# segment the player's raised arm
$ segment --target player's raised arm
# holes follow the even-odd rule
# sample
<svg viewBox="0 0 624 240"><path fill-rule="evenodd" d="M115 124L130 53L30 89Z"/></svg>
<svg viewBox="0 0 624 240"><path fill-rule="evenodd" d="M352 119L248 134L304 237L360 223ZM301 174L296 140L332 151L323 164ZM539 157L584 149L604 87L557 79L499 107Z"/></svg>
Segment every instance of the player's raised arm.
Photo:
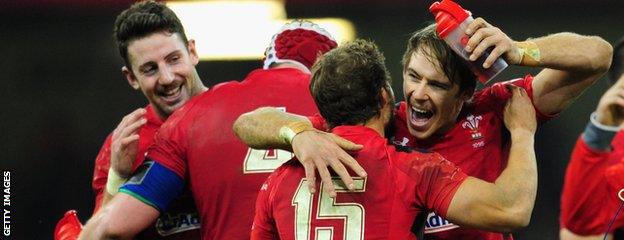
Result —
<svg viewBox="0 0 624 240"><path fill-rule="evenodd" d="M537 190L537 171L534 147L534 136L536 128L536 121L534 111L527 93L521 88L513 87L513 96L508 102L504 112L505 124L511 134L512 144L507 167L493 184L476 178L470 177L465 180L455 194L447 212L447 218L456 224L501 232L508 232L518 228L528 226L534 204Z"/></svg>
<svg viewBox="0 0 624 240"><path fill-rule="evenodd" d="M608 70L613 52L611 45L603 39L597 36L585 36L574 33L565 32L553 34L520 42L511 40L504 32L488 23L483 18L478 18L469 25L466 31L467 35L471 36L465 50L472 53L471 59L476 59L484 53L487 48L495 48L484 64L487 68L498 56L502 56L509 64L524 66L545 68L536 75L532 84L533 90L533 101L540 112L547 115L559 113L564 109L578 96Z"/></svg>
<svg viewBox="0 0 624 240"><path fill-rule="evenodd" d="M308 184L311 192L315 192L315 178L317 169L328 191L332 196L336 195L327 165L331 167L341 178L349 188L353 188L353 181L344 165L356 172L360 177L367 176L362 167L345 151L355 151L361 149L361 146L330 133L325 132L314 129L309 119L305 117L288 113L269 107L263 107L242 115L234 122L233 129L237 136L252 148L277 148L292 151L305 168L307 179L311 179Z"/></svg>

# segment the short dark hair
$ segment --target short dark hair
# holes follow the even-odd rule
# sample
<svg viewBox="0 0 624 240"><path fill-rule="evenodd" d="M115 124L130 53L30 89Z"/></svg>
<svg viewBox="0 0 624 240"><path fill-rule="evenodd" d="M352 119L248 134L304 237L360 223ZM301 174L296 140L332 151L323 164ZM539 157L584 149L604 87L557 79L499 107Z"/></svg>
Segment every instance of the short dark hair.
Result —
<svg viewBox="0 0 624 240"><path fill-rule="evenodd" d="M435 29L436 27L435 23L434 23L412 34L407 43L407 48L402 59L403 71L406 71L414 52L421 50L427 59L436 66L440 67L451 82L460 86L460 94L468 90L474 90L476 86L477 78L475 74L470 69L468 65L463 58L455 53L438 35Z"/></svg>
<svg viewBox="0 0 624 240"><path fill-rule="evenodd" d="M382 88L391 91L390 76L385 64L385 58L374 43L366 40L354 40L326 53L313 65L310 89L317 106L321 114L326 120L330 128L342 125L353 125L363 123L379 114L383 105Z"/></svg>
<svg viewBox="0 0 624 240"><path fill-rule="evenodd" d="M618 41L614 46L612 61L611 66L608 72L608 78L611 84L614 84L624 73L624 37Z"/></svg>
<svg viewBox="0 0 624 240"><path fill-rule="evenodd" d="M171 34L178 33L182 39L184 44L187 45L188 41L181 23L175 13L164 4L150 0L136 3L118 15L114 27L114 35L120 54L128 68L132 68L128 58L128 46L131 41L142 38L154 33L165 31Z"/></svg>

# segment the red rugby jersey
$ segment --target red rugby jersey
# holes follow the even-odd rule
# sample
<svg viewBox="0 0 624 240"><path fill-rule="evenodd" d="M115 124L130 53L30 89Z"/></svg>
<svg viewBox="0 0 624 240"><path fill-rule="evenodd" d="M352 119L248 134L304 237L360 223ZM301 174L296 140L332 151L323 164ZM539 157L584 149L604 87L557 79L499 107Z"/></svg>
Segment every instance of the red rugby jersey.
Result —
<svg viewBox="0 0 624 240"><path fill-rule="evenodd" d="M269 174L283 163L292 158L292 153L280 150L255 150L248 147L236 137L232 129L233 122L242 114L263 106L279 107L288 112L307 115L315 114L317 110L309 91L310 75L291 68L260 70L252 71L243 82L227 82L216 86L190 101L172 115L161 128L155 139L155 143L148 151L148 158L155 160L177 174L189 183L201 217L203 239L248 239L253 219L255 198L261 185Z"/></svg>
<svg viewBox="0 0 624 240"><path fill-rule="evenodd" d="M560 227L565 228L579 235L594 235L606 233L608 226L618 209L622 205L622 201L617 197L618 193L624 186L624 131L619 131L611 141L612 151L604 151L593 149L585 143L582 137L578 138L569 163L566 172L561 201ZM612 234L616 229L624 227L624 215L621 211L610 230Z"/></svg>
<svg viewBox="0 0 624 240"><path fill-rule="evenodd" d="M294 159L274 172L262 187L256 204L256 212L252 234L252 239L325 239L332 235L334 239L417 239L411 229L415 217L433 210L445 215L449 205L457 189L467 176L451 163L436 153L407 152L397 152L393 146L387 145L387 140L372 129L362 126L341 126L334 128L333 133L365 146L362 150L353 155L368 173L367 178L355 178L356 188L355 192L348 192L338 177L334 180L337 185L337 198L332 198L321 189L318 193L312 194L308 191L304 168Z"/></svg>
<svg viewBox="0 0 624 240"><path fill-rule="evenodd" d="M168 211L162 214L153 226L136 236L136 239L159 239L166 240L199 239L199 216L196 210L192 197L187 189L184 194L174 201ZM95 161L94 173L93 178L92 187L96 195L94 213L98 211L101 206L107 181L108 173L110 167L112 132L106 139ZM150 105L143 108L147 111L144 116L147 121L139 130L139 143L136 157L132 167L133 171L145 161L145 153L150 145L153 143L154 136L163 123Z"/></svg>

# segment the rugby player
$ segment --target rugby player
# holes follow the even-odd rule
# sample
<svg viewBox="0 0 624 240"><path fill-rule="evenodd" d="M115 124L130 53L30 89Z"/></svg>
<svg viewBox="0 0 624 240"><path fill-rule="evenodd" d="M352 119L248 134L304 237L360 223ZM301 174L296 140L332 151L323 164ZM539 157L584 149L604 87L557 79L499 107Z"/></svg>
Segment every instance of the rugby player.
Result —
<svg viewBox="0 0 624 240"><path fill-rule="evenodd" d="M305 21L293 21L282 28L273 38L267 50L263 69L253 70L242 82L234 81L218 84L189 101L168 118L161 127L147 153L146 160L123 186L107 206L85 226L81 239L131 238L169 208L172 200L180 194L186 185L190 187L200 215L202 239L248 239L253 219L253 207L259 188L270 172L292 157L292 153L285 151L251 149L237 139L232 130L232 124L239 115L262 106L275 106L285 111L301 114L315 114L317 110L308 90L310 68L318 56L336 47L336 43L328 32L313 23Z"/></svg>
<svg viewBox="0 0 624 240"><path fill-rule="evenodd" d="M622 212L614 219L623 202L624 192L620 192L624 187L624 133L621 129L624 118L624 38L615 47L614 54L611 67L607 75L612 86L602 96L594 113L591 114L590 119L584 131L578 139L567 167L561 199L560 228L560 236L562 240L582 240L603 239L606 233L609 239L613 239L615 231L624 227L624 218ZM611 229L607 229L612 221Z"/></svg>
<svg viewBox="0 0 624 240"><path fill-rule="evenodd" d="M115 193L119 187L145 160L145 152L152 143L155 134L167 118L190 99L206 90L195 68L199 61L193 39L187 39L182 24L173 11L164 4L153 1L144 1L136 3L118 15L114 27L114 36L121 56L125 64L121 70L131 87L142 92L149 103L146 107L137 109L124 117L113 132L107 137L96 158L92 186L96 196L95 201L94 216ZM137 235L136 239L200 239L199 230L199 217L190 192L186 189L165 213L164 211L155 223L150 223L149 228Z"/></svg>

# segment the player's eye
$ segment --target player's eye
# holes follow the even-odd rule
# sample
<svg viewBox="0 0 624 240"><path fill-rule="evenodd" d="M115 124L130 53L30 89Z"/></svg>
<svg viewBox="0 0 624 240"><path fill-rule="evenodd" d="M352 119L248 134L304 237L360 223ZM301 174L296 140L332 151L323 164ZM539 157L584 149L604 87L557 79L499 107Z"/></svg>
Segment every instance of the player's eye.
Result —
<svg viewBox="0 0 624 240"><path fill-rule="evenodd" d="M449 85L437 82L432 82L431 84L434 88L443 90L447 90L451 87Z"/></svg>
<svg viewBox="0 0 624 240"><path fill-rule="evenodd" d="M170 63L175 63L179 62L180 58L180 56L175 55L177 56L172 56L169 60Z"/></svg>
<svg viewBox="0 0 624 240"><path fill-rule="evenodd" d="M153 75L155 72L156 74L157 68L153 66L148 66L150 67L146 67L141 69L141 73L144 75L149 76Z"/></svg>
<svg viewBox="0 0 624 240"><path fill-rule="evenodd" d="M172 61L176 61L176 62L181 58L179 57L175 56L177 57L172 58Z"/></svg>

